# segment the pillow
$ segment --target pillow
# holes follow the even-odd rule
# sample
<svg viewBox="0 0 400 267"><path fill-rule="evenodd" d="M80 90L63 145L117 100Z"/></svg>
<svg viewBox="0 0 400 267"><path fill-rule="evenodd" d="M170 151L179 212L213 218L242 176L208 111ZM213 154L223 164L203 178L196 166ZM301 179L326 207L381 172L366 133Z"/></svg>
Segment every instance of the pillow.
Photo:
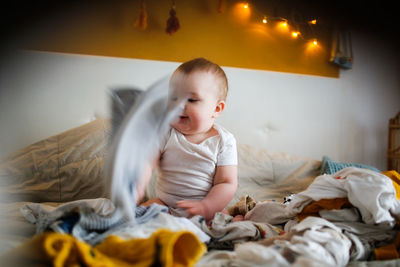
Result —
<svg viewBox="0 0 400 267"><path fill-rule="evenodd" d="M266 149L238 143L238 180L239 184L234 199L230 202L229 206L239 201L242 196L247 195L251 196L256 202L260 201L269 200L283 201L283 198L292 194L300 192L306 189L319 174L321 165L321 161L306 157L298 156L283 152L278 152L270 151Z"/></svg>
<svg viewBox="0 0 400 267"><path fill-rule="evenodd" d="M104 163L109 133L109 121L105 119L98 119L91 122L45 139L26 147L11 154L0 163L0 196L2 202L20 201L41 202L65 202L80 199L106 197L103 167Z"/></svg>
<svg viewBox="0 0 400 267"><path fill-rule="evenodd" d="M332 161L329 157L325 156L323 156L321 170L321 174L333 174L342 169L348 167L355 167L367 169L378 172L380 172L380 170L374 167L362 164L354 163L350 163L338 162Z"/></svg>

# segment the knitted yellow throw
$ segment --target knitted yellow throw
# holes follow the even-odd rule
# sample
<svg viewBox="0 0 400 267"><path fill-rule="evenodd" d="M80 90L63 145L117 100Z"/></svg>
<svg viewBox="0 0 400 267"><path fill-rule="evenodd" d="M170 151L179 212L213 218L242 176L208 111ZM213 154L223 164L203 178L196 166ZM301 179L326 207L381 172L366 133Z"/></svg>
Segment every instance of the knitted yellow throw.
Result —
<svg viewBox="0 0 400 267"><path fill-rule="evenodd" d="M18 262L40 263L49 264L56 267L63 267L88 266L99 267L164 266L172 267L179 266L193 266L206 250L206 246L199 240L195 234L189 231L181 231L175 232L165 229L159 229L148 238L135 239L125 240L116 236L109 236L100 244L94 247L84 242L82 242L70 235L50 232L37 235L27 242L23 244L12 253L17 259Z"/></svg>

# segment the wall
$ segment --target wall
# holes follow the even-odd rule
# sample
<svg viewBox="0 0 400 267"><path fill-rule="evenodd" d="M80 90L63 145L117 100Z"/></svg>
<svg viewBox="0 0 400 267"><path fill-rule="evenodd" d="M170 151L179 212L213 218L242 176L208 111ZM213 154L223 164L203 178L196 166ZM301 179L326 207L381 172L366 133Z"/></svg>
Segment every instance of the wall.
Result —
<svg viewBox="0 0 400 267"><path fill-rule="evenodd" d="M400 109L399 72L396 47L366 35L354 33L353 40L355 60L352 70L341 71L340 78L334 78L278 72L225 67L230 83L230 93L227 107L219 121L236 135L238 142L259 146L275 151L281 151L319 159L325 154L336 160L370 164L382 169L386 167L387 130L389 118L395 116ZM171 73L179 63L172 62L32 51L22 51L8 57L8 61L3 63L0 74L0 156L4 156L13 151L39 140L89 121L96 116L107 116L109 106L107 93L108 89L122 86L147 87L160 78Z"/></svg>
<svg viewBox="0 0 400 267"><path fill-rule="evenodd" d="M218 0L194 0L176 1L176 10L180 25L179 30L169 36L165 31L166 25L172 1L146 0L148 26L144 30L134 27L135 20L139 16L140 1L82 1L78 3L61 6L49 15L33 24L28 20L31 30L22 37L21 46L26 49L81 54L181 62L197 57L202 56L226 66L334 77L338 77L339 72L337 67L329 63L331 37L330 24L321 19L317 25L310 26L304 12L293 13L286 11L287 6L269 1L267 6L263 1L251 2L247 10L243 6L243 1L227 1L224 13L218 13ZM291 19L293 14L298 15L295 24L284 27L276 20L270 18L267 24L262 24L263 13L272 17L277 16ZM292 38L290 32L299 26L303 34L296 39ZM318 37L319 44L315 47L309 43L314 37ZM310 12L317 17L318 13ZM290 8L294 10L294 2Z"/></svg>

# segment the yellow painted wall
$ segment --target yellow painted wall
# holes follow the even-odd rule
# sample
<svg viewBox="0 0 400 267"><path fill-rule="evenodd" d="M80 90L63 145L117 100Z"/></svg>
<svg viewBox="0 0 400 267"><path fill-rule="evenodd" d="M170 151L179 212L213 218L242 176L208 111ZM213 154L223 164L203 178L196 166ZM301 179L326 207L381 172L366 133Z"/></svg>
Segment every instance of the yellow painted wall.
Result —
<svg viewBox="0 0 400 267"><path fill-rule="evenodd" d="M163 0L146 0L148 20L148 27L144 30L134 27L134 23L139 14L140 6L140 0L131 1L112 1L100 2L94 1L84 4L76 4L54 13L45 20L38 22L31 34L26 36L23 47L38 50L95 55L182 62L195 57L205 57L221 65L235 67L334 77L339 77L339 71L337 67L329 63L330 35L326 30L319 33L319 44L311 49L307 40L301 38L295 39L291 38L290 33L278 29L276 24L272 23L266 24L261 23L260 11L256 5L252 5L245 11L240 1L227 1L225 12L221 13L217 12L219 0L176 0L176 11L181 27L177 32L171 35L166 34L165 29L171 6L171 1Z"/></svg>

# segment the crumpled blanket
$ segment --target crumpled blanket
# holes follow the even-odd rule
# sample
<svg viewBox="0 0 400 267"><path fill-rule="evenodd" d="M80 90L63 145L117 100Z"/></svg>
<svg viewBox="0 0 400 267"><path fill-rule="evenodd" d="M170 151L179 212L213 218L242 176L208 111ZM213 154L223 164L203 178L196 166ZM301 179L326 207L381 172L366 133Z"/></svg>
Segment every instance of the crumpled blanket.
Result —
<svg viewBox="0 0 400 267"><path fill-rule="evenodd" d="M293 245L293 240L289 239L298 229L299 225L305 225L301 219L309 220L316 217L305 217L305 211L309 211L316 216L320 216L322 220L329 221L332 225L341 230L341 234L349 240L352 244L345 253L349 255L351 260L372 260L374 249L392 242L397 233L394 227L400 216L400 204L397 194L395 180L383 174L368 170L350 167L342 170L332 175L322 175L316 178L312 184L305 190L293 196L292 200L286 204L270 201L260 202L250 211L245 215L245 219L260 222L268 222L272 224L285 224L284 230L288 232L284 239ZM308 258L312 256L302 252L298 254ZM273 246L277 244L266 241L269 245ZM334 238L332 242L326 245L334 245ZM340 255L340 250L337 250Z"/></svg>
<svg viewBox="0 0 400 267"><path fill-rule="evenodd" d="M394 226L396 219L400 219L400 201L396 197L396 191L390 178L385 175L369 170L352 167L348 167L332 175L322 175L317 177L306 190L296 194L288 204L272 202L266 202L258 203L251 211L246 214L245 219L248 220L262 221L274 224L279 223L283 223L293 218L298 214L308 205L314 201L318 201L324 199L347 198L352 206L356 207L360 215L363 222L369 224L376 224L383 228L390 229Z"/></svg>
<svg viewBox="0 0 400 267"><path fill-rule="evenodd" d="M309 259L324 262L330 266L345 266L349 261L350 256L349 252L352 245L352 241L345 236L342 232L341 228L337 227L332 223L324 219L316 217L307 217L304 221L294 226L289 234L281 236L275 239L266 239L257 243L269 246L273 244L273 248L277 250L290 262L294 261L299 254Z"/></svg>
<svg viewBox="0 0 400 267"><path fill-rule="evenodd" d="M214 217L210 225L207 224L204 218L198 215L191 218L191 221L212 238L207 244L208 249L225 249L230 250L234 249L235 244L251 241L255 241L264 238L276 236L283 232L281 229L268 223L260 223L249 221L233 221L233 217L227 214L221 212L217 212Z"/></svg>
<svg viewBox="0 0 400 267"><path fill-rule="evenodd" d="M22 206L21 211L25 218L36 225L36 233L39 234L49 230L61 233L70 234L79 239L93 245L102 242L109 232L116 228L124 227L124 225L129 224L129 218L118 209L116 209L111 201L103 198L98 199L80 200L63 204L57 207L53 207L48 205L37 203L29 203ZM135 210L135 224L142 224L150 220L156 216L161 212L166 212L169 210L165 207L160 205L155 204L147 207L137 207Z"/></svg>
<svg viewBox="0 0 400 267"><path fill-rule="evenodd" d="M357 222L351 223L333 223L323 218L315 217L307 217L306 219L292 227L291 231L282 235L278 235L255 242L236 243L234 251L229 251L215 250L208 253L195 265L198 267L207 267L211 266L215 267L232 266L250 267L257 266L277 266L281 267L306 266L346 266L350 260L370 260L370 256L373 248L370 244L385 242L389 242L396 234L397 230L385 230L375 226Z"/></svg>
<svg viewBox="0 0 400 267"><path fill-rule="evenodd" d="M340 198L347 197L350 203L359 210L363 222L370 224L376 224L384 228L392 228L396 220L400 218L400 202L396 197L396 191L390 178L380 173L365 169L352 167L348 167L332 175L326 175L318 176L312 184L304 191L296 195L292 202L288 205L288 209L292 210L294 213L298 213L308 204L312 201L316 201L321 199Z"/></svg>
<svg viewBox="0 0 400 267"><path fill-rule="evenodd" d="M135 210L136 214L136 218L134 222L130 221L120 210L116 209L111 201L107 199L100 198L96 199L80 200L71 202L55 207L39 203L29 203L21 207L21 211L25 218L36 225L36 233L39 234L49 230L59 233L70 234L76 238L92 245L99 244L110 235L116 235L126 239L135 238L143 238L148 237L159 228L164 228L176 231L186 230L191 231L203 242L207 242L211 239L187 218L177 218L167 213L168 208L162 205L154 204L146 207L138 206Z"/></svg>
<svg viewBox="0 0 400 267"><path fill-rule="evenodd" d="M281 267L298 266L345 266L349 260L349 251L352 244L350 239L341 233L341 229L324 219L315 217L308 217L293 228L291 234L281 235L256 242L248 242L237 245L234 251L214 251L205 255L196 265L198 267L214 266L212 267L233 266L249 267L256 266L277 266Z"/></svg>

